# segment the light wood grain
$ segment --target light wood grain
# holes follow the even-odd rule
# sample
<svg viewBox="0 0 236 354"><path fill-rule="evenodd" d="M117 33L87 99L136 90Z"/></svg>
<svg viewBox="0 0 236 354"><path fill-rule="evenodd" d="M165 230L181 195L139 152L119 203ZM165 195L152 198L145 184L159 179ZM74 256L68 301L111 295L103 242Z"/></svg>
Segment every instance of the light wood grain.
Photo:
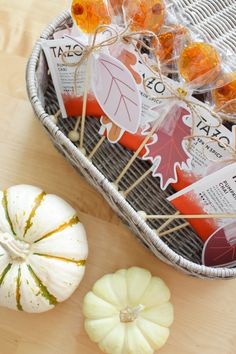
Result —
<svg viewBox="0 0 236 354"><path fill-rule="evenodd" d="M173 302L175 309L175 320L168 343L159 353L164 354L236 354L236 281L203 281L193 279L181 274L158 260L142 246L119 220L99 194L83 180L53 147L47 136L34 116L26 95L24 76L26 63L34 42L49 20L65 8L67 1L57 0L43 0L39 1L21 0L0 0L0 104L1 108L0 125L0 189L14 184L25 183L37 185L49 192L58 194L70 202L78 211L87 231L90 251L86 275L80 287L70 300L48 313L40 315L29 315L0 308L0 354L100 354L97 346L90 342L83 328L83 318L81 311L83 297L97 279L105 273L113 272L117 269L136 265L144 267L163 278L171 289Z"/></svg>

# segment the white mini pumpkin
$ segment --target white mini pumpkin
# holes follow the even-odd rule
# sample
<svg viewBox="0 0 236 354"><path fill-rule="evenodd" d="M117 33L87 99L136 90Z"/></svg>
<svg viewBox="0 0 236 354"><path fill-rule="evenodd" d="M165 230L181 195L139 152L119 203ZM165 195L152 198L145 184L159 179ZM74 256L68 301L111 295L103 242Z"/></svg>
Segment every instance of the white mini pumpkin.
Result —
<svg viewBox="0 0 236 354"><path fill-rule="evenodd" d="M54 195L48 195L39 188L27 185L18 185L0 193L0 305L16 310L20 310L32 313L38 313L47 311L53 308L56 304L69 298L78 286L84 274L86 258L88 253L86 236L83 226L79 221L75 211L70 205L60 198Z"/></svg>
<svg viewBox="0 0 236 354"><path fill-rule="evenodd" d="M84 300L83 312L86 318L85 323L85 328L91 340L97 343L102 351L108 354L151 354L164 345L169 335L169 327L173 321L173 307L169 301L170 297L170 291L163 281L157 277L152 277L150 272L142 268L134 267L127 270L120 270L113 274L106 275L96 282L92 291L87 294Z"/></svg>

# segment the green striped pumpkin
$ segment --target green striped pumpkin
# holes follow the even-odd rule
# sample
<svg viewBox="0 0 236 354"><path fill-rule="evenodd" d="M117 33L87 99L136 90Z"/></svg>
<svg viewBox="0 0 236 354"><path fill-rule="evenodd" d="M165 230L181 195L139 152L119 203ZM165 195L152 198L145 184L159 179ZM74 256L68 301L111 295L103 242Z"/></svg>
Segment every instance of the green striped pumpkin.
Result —
<svg viewBox="0 0 236 354"><path fill-rule="evenodd" d="M27 185L18 185L0 193L0 305L11 309L33 313L44 312L54 308L56 304L69 298L76 289L83 278L88 250L85 231L76 214L75 210L67 203L57 196L46 194L39 188Z"/></svg>

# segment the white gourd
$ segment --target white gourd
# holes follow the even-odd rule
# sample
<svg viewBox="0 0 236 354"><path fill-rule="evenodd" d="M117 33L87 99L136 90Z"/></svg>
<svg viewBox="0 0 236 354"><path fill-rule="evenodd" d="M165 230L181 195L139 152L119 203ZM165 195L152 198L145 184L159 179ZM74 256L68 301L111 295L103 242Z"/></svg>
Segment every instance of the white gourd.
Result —
<svg viewBox="0 0 236 354"><path fill-rule="evenodd" d="M75 211L70 205L60 198L54 195L48 195L39 188L27 185L18 185L0 193L0 305L12 309L35 313L45 312L53 308L56 304L69 298L76 289L83 278L88 250L85 231L77 216Z"/></svg>
<svg viewBox="0 0 236 354"><path fill-rule="evenodd" d="M134 267L127 270L120 270L113 274L106 275L96 282L92 291L87 294L84 300L83 311L85 318L85 329L92 341L96 342L104 353L111 354L151 354L163 346L167 340L169 335L169 327L173 321L173 307L169 301L170 297L170 291L163 281L157 277L152 277L150 272L142 268Z"/></svg>

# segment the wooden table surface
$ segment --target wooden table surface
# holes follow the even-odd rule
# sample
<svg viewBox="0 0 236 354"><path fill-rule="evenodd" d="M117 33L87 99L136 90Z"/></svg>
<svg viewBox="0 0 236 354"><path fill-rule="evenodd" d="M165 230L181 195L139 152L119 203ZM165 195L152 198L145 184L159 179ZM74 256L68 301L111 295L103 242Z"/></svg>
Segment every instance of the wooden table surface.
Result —
<svg viewBox="0 0 236 354"><path fill-rule="evenodd" d="M6 188L11 185L25 183L36 185L51 193L56 193L69 202L77 209L87 231L90 253L85 277L80 287L70 300L60 305L52 311L41 315L30 315L0 308L0 354L100 354L97 346L90 342L83 328L83 318L81 311L83 297L91 288L94 282L104 274L122 268L136 265L149 269L153 274L162 277L171 289L175 313L175 321L171 329L171 335L165 347L161 350L159 354L236 354L236 280L226 281L206 281L193 279L181 274L158 260L136 240L130 231L123 225L100 195L84 181L54 148L33 113L27 98L25 86L25 66L33 45L41 31L50 20L66 7L66 0L43 0L39 1L23 0L0 0L0 103L1 107L0 128L0 189Z"/></svg>

